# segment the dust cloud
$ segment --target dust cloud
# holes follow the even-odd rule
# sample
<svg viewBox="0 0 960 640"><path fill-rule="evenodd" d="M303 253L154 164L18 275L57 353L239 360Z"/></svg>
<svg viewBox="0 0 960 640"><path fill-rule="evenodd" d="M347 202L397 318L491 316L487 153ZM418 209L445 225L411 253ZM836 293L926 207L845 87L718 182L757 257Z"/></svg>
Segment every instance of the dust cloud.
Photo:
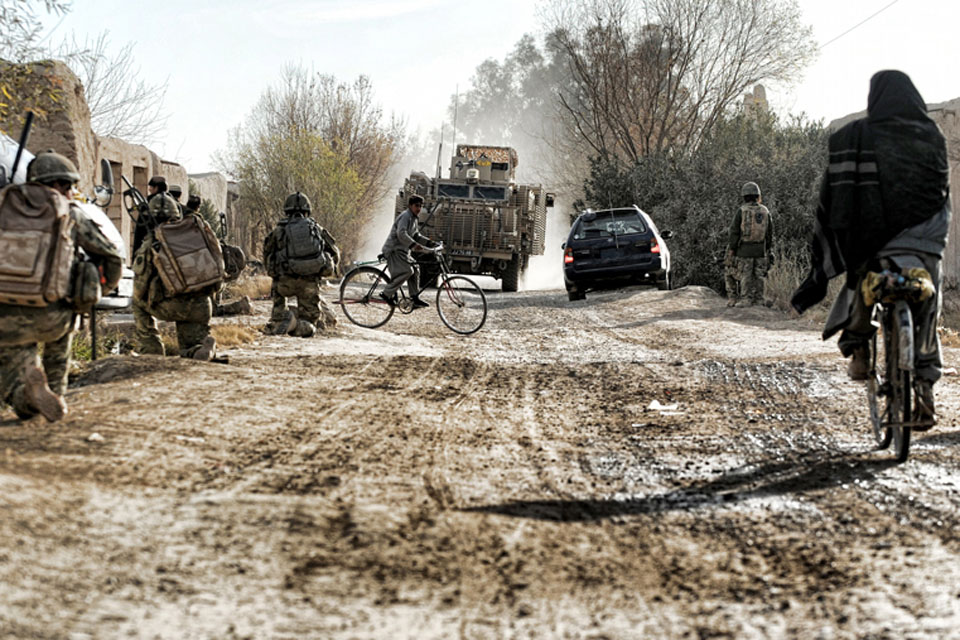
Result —
<svg viewBox="0 0 960 640"><path fill-rule="evenodd" d="M562 262L563 252L561 245L566 239L570 226L567 213L570 209L570 204L557 197L554 208L548 209L546 229L545 248L543 256L531 256L529 264L521 279L520 288L525 291L561 289L564 287L563 280Z"/></svg>

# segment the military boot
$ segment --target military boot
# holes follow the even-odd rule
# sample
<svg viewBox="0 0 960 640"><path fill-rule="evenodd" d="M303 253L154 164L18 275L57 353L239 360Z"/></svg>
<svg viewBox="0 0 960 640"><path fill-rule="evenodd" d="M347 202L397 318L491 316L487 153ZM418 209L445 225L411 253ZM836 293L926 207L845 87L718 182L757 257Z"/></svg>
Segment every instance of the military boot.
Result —
<svg viewBox="0 0 960 640"><path fill-rule="evenodd" d="M48 386L46 376L42 369L32 364L28 364L25 368L23 374L23 395L27 405L40 413L50 422L55 422L63 418L67 411L66 405L62 397L52 392Z"/></svg>
<svg viewBox="0 0 960 640"><path fill-rule="evenodd" d="M208 362L215 357L216 339L211 335L206 336L201 344L192 355L192 358L196 360Z"/></svg>
<svg viewBox="0 0 960 640"><path fill-rule="evenodd" d="M253 315L252 306L250 298L244 295L241 299L225 304L218 306L216 315Z"/></svg>
<svg viewBox="0 0 960 640"><path fill-rule="evenodd" d="M316 328L314 324L304 320L299 320L296 327L290 335L305 338L313 337L316 333Z"/></svg>
<svg viewBox="0 0 960 640"><path fill-rule="evenodd" d="M278 320L271 320L263 327L263 332L269 335L292 335L292 332L296 329L298 320L295 310L291 309L284 312L284 316Z"/></svg>
<svg viewBox="0 0 960 640"><path fill-rule="evenodd" d="M870 356L868 346L858 346L853 349L850 361L848 365L848 375L851 381L863 381L868 379L870 368Z"/></svg>

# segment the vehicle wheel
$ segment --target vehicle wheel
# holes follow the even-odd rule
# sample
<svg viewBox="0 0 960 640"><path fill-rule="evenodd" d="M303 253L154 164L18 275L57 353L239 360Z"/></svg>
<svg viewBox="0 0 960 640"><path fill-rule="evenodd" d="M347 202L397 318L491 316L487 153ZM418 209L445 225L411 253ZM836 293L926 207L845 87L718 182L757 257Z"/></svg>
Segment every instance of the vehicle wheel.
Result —
<svg viewBox="0 0 960 640"><path fill-rule="evenodd" d="M388 281L387 275L383 270L372 267L360 267L347 273L341 284L339 304L347 318L356 325L368 328L376 328L386 323L392 316L395 310L395 306L381 299L380 295L386 286Z"/></svg>
<svg viewBox="0 0 960 640"><path fill-rule="evenodd" d="M670 290L672 287L672 274L669 272L667 272L663 279L657 281L657 288L660 290Z"/></svg>
<svg viewBox="0 0 960 640"><path fill-rule="evenodd" d="M584 290L577 288L572 288L567 290L568 296L568 300L571 301L583 300L586 296Z"/></svg>
<svg viewBox="0 0 960 640"><path fill-rule="evenodd" d="M506 269L501 273L502 287L502 291L507 292L514 292L518 291L522 256L517 256L511 260Z"/></svg>
<svg viewBox="0 0 960 640"><path fill-rule="evenodd" d="M464 276L452 276L443 281L437 291L436 306L441 319L447 327L457 333L465 335L471 334L477 331L484 325L487 314L487 301L481 288L470 279Z"/></svg>

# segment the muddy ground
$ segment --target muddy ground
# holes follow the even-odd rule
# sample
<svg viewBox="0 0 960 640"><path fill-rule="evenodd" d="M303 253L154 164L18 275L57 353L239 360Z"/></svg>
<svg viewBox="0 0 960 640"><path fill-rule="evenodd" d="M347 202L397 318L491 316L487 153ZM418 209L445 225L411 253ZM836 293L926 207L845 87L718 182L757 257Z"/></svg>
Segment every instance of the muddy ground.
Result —
<svg viewBox="0 0 960 640"><path fill-rule="evenodd" d="M907 464L871 449L863 388L844 379L844 364L811 324L764 308L730 309L708 289L636 290L601 292L571 304L562 292L491 293L488 325L476 336L458 338L443 327L432 308L394 319L380 331L341 324L329 335L308 340L270 337L230 352L230 365L119 355L88 366L69 389L70 414L62 424L18 423L11 412L0 415L0 635L4 638L753 638L960 638L960 388L954 376L938 385L942 425L917 437ZM676 411L648 411L653 400L680 404ZM960 366L960 351L946 349L947 365ZM267 308L258 302L259 316L244 322L263 323Z"/></svg>

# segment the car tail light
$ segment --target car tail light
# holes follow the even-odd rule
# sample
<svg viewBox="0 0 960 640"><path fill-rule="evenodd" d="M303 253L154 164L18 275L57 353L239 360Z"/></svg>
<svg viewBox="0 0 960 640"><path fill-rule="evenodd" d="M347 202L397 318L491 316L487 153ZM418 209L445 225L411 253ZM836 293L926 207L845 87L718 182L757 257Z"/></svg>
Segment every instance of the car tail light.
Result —
<svg viewBox="0 0 960 640"><path fill-rule="evenodd" d="M658 241L655 238L651 240L650 249L649 248L650 253L659 254L661 251Z"/></svg>
<svg viewBox="0 0 960 640"><path fill-rule="evenodd" d="M564 264L572 264L574 261L572 248L565 248L564 257Z"/></svg>

